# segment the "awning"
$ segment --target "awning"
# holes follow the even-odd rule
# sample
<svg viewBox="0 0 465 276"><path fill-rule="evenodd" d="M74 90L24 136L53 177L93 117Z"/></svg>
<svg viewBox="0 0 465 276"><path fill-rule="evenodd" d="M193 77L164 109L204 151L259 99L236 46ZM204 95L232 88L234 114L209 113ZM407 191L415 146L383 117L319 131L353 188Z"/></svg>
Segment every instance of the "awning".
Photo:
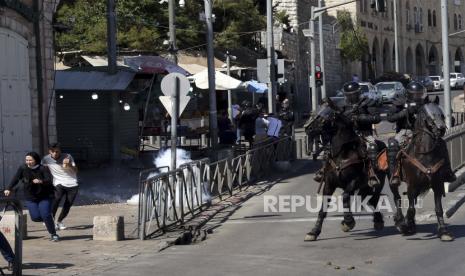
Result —
<svg viewBox="0 0 465 276"><path fill-rule="evenodd" d="M158 56L137 56L135 57L124 57L124 64L139 72L144 73L154 74L179 73L187 76L191 74L179 66L169 61L162 57Z"/></svg>
<svg viewBox="0 0 465 276"><path fill-rule="evenodd" d="M231 77L227 75L217 71L215 73L215 89L218 90L232 90L240 88L242 83L241 81ZM203 71L194 75L193 77L195 81L196 86L201 89L207 89L209 88L208 79L208 70L203 70Z"/></svg>
<svg viewBox="0 0 465 276"><path fill-rule="evenodd" d="M192 74L196 74L208 68L206 67L201 65L195 64L180 64L182 63L178 64L178 65L187 71Z"/></svg>
<svg viewBox="0 0 465 276"><path fill-rule="evenodd" d="M256 93L266 93L268 90L268 88L266 84L258 82L254 80L246 82L247 89L249 92Z"/></svg>
<svg viewBox="0 0 465 276"><path fill-rule="evenodd" d="M119 71L115 74L111 75L106 72L98 71L91 71L87 72L83 71L56 71L54 90L65 90L74 91L78 90L83 91L125 91L135 76L135 72L123 71Z"/></svg>

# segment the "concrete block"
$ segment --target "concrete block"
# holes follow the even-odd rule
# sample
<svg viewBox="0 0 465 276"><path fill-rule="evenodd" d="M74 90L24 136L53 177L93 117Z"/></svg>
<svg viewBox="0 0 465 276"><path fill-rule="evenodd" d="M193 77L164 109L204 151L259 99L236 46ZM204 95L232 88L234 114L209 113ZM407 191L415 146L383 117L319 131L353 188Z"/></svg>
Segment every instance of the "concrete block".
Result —
<svg viewBox="0 0 465 276"><path fill-rule="evenodd" d="M15 238L15 215L16 214L13 213L9 214L5 214L2 218L0 222L0 230L11 244L14 244ZM23 225L23 227L22 236L23 240L27 238L27 214L23 214L21 217Z"/></svg>
<svg viewBox="0 0 465 276"><path fill-rule="evenodd" d="M112 241L119 241L124 239L124 216L95 216L93 220L93 240Z"/></svg>

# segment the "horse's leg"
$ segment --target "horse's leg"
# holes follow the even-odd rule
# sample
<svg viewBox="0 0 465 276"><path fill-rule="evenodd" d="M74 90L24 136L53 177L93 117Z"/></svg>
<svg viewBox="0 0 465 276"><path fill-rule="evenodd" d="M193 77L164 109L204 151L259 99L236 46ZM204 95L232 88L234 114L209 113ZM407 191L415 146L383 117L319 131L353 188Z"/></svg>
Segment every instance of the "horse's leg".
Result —
<svg viewBox="0 0 465 276"><path fill-rule="evenodd" d="M354 194L353 189L355 183L351 183L347 187L344 191L342 196L343 202L343 208L345 209L344 214L344 218L342 222L341 223L341 227L342 231L347 232L353 229L354 228L356 223L352 213L350 209L351 202L350 201L352 195ZM350 181L354 182L355 180Z"/></svg>
<svg viewBox="0 0 465 276"><path fill-rule="evenodd" d="M442 195L443 193L437 189L434 189L435 210L438 222L438 236L441 240L442 241L452 241L454 240L454 236L448 231L446 226L444 222L443 214L442 199Z"/></svg>
<svg viewBox="0 0 465 276"><path fill-rule="evenodd" d="M315 241L318 237L321 232L322 227L324 219L326 218L327 213L326 211L330 201L331 201L331 197L334 192L335 188L336 187L331 187L328 182L324 183L323 195L323 199L316 223L315 224L311 231L307 233L304 239L304 241ZM327 181L326 179L324 180Z"/></svg>
<svg viewBox="0 0 465 276"><path fill-rule="evenodd" d="M410 235L412 235L416 233L415 214L416 213L415 206L416 200L418 195L410 193L408 193L409 206L407 211L406 222L406 232L405 230L403 234Z"/></svg>
<svg viewBox="0 0 465 276"><path fill-rule="evenodd" d="M395 185L389 185L394 198L395 205L396 209L396 214L395 212L394 219L395 225L399 232L404 234L406 229L405 228L405 223L404 216L402 211L401 196L399 192L399 186Z"/></svg>
<svg viewBox="0 0 465 276"><path fill-rule="evenodd" d="M373 214L373 218L374 228L376 230L382 230L384 227L384 222L382 213L378 211L376 211L378 206L377 207L385 181L385 176L387 176L383 173L379 173L378 176L380 180L380 185L376 187L375 188L370 194L372 196L368 202L370 206L372 206L375 211Z"/></svg>

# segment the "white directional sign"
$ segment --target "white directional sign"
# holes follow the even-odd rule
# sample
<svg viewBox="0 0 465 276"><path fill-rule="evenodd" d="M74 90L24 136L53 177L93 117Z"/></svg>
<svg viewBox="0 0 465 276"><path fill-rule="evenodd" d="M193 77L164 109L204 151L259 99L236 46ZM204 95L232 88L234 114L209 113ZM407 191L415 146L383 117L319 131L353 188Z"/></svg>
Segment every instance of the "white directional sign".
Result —
<svg viewBox="0 0 465 276"><path fill-rule="evenodd" d="M164 95L167 96L174 96L175 90L175 79L178 78L179 80L179 92L180 96L186 96L189 91L190 87L190 83L186 76L183 75L179 73L170 73L163 78L161 84L161 89Z"/></svg>
<svg viewBox="0 0 465 276"><path fill-rule="evenodd" d="M159 98L161 102L169 114L172 116L172 112L173 98L169 96L160 96ZM190 97L186 96L181 96L180 99L179 105L179 109L178 113L180 117L182 113L186 107L190 99Z"/></svg>

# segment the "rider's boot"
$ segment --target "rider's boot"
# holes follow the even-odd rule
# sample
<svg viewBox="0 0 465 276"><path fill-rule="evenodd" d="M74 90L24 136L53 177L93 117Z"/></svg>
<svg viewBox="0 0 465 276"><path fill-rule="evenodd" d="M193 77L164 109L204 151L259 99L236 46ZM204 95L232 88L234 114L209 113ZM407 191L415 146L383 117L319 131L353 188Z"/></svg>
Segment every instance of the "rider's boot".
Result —
<svg viewBox="0 0 465 276"><path fill-rule="evenodd" d="M399 145L396 139L390 138L388 141L388 158L390 174L390 185L397 186L399 186L401 183L399 175L399 171L398 162L397 156L400 149Z"/></svg>

